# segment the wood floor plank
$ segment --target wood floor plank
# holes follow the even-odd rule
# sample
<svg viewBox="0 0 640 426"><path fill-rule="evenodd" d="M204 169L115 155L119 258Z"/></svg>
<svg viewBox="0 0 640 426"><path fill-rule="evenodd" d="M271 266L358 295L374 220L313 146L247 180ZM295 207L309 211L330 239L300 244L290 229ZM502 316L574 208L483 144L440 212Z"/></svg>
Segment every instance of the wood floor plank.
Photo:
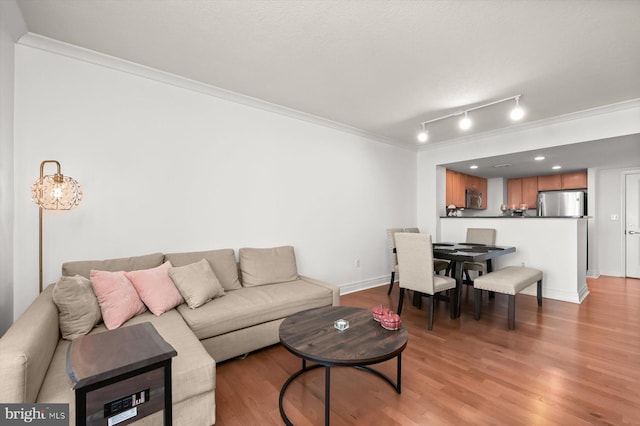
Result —
<svg viewBox="0 0 640 426"><path fill-rule="evenodd" d="M460 425L640 425L640 280L608 277L588 280L590 294L581 305L545 299L540 309L534 297L520 294L516 299L516 330L507 330L507 299L498 295L493 299L483 298L482 317L478 322L473 317L473 291L462 300L462 316L452 321L444 301L437 304L433 331L427 331L427 312L413 307L408 297L401 317L409 332L409 342L403 354L403 392L399 395L387 384L371 374L348 368L333 368L332 373L331 425ZM217 366L217 426L282 425L277 403L280 389L287 378L301 367L301 362L279 344L250 354L246 359L229 360ZM324 371L319 369L302 376L292 383L286 393L284 407L295 425L319 425L324 423ZM342 296L340 304L368 308L382 304L396 311L398 302L398 288L388 297L384 286ZM374 366L389 376L395 377L395 360Z"/></svg>

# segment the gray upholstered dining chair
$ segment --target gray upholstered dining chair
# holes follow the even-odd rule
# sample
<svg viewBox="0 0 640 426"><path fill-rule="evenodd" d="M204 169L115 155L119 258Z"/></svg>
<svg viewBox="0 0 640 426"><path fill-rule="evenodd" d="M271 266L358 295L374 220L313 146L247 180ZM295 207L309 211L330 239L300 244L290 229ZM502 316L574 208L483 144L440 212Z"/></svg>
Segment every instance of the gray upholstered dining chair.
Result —
<svg viewBox="0 0 640 426"><path fill-rule="evenodd" d="M475 244L479 244L491 246L495 245L496 235L496 230L492 228L467 228L466 243ZM467 281L472 282L469 271L477 271L479 276L487 273L487 262L463 262L463 268Z"/></svg>
<svg viewBox="0 0 640 426"><path fill-rule="evenodd" d="M399 284L400 292L397 314L401 314L404 300L404 290L408 289L430 297L429 309L428 329L432 331L436 293L456 288L456 280L450 277L438 275L434 273L432 244L430 235L422 233L395 233L395 239L399 270L401 277Z"/></svg>
<svg viewBox="0 0 640 426"><path fill-rule="evenodd" d="M394 234L399 232L414 233L420 233L419 228L391 228L387 229L387 233L389 248L391 256L390 260L391 266L391 277L387 295L390 295L393 288L395 276L398 271L397 257L395 251L396 248ZM434 270L436 273L447 269L449 265L448 261L440 259L434 259Z"/></svg>
<svg viewBox="0 0 640 426"><path fill-rule="evenodd" d="M394 284L395 275L398 271L398 265L396 252L395 234L404 231L404 228L390 228L386 230L387 234L389 248L390 258L391 272L391 276L390 283L388 291L388 295L390 295Z"/></svg>

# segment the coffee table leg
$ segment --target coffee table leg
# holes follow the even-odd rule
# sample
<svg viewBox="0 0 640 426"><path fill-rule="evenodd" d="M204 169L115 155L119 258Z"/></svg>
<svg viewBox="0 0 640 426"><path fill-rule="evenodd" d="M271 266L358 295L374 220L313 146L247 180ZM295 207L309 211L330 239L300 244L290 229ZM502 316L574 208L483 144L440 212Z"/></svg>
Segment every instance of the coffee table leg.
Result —
<svg viewBox="0 0 640 426"><path fill-rule="evenodd" d="M397 358L397 382L396 380L397 385L397 389L396 389L398 393L401 393L401 358L402 354L400 353Z"/></svg>
<svg viewBox="0 0 640 426"><path fill-rule="evenodd" d="M330 367L325 365L325 426L329 426L330 422Z"/></svg>

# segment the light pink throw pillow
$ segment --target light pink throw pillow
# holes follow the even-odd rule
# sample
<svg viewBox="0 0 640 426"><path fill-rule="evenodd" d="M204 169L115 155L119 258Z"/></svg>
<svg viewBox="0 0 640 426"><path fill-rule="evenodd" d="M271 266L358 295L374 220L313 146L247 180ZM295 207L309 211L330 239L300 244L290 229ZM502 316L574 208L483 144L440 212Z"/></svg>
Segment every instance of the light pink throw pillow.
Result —
<svg viewBox="0 0 640 426"><path fill-rule="evenodd" d="M163 264L155 268L135 271L125 272L126 277L130 280L141 299L144 303L154 315L159 316L165 312L185 302L183 298L170 277L168 271L172 267L171 263L168 261Z"/></svg>
<svg viewBox="0 0 640 426"><path fill-rule="evenodd" d="M95 294L96 294L104 322L107 329L112 330L117 328L129 319L146 311L146 307L141 300L132 284L127 278L124 271L112 272L91 270L90 274L90 278Z"/></svg>

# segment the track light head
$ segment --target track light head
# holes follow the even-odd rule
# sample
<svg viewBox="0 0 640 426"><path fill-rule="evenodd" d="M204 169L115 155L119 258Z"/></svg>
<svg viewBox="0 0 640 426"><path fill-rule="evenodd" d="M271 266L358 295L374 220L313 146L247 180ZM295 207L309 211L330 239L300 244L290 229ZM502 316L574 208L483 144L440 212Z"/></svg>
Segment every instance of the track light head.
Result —
<svg viewBox="0 0 640 426"><path fill-rule="evenodd" d="M524 112L523 108L519 106L519 96L515 98L516 104L516 105L512 110L510 114L510 118L515 121L517 121L523 118L524 116Z"/></svg>
<svg viewBox="0 0 640 426"><path fill-rule="evenodd" d="M459 122L459 127L463 130L467 130L471 128L472 124L472 123L471 119L468 118L467 111L464 112L464 116Z"/></svg>
<svg viewBox="0 0 640 426"><path fill-rule="evenodd" d="M418 133L417 138L419 142L423 143L427 141L428 139L428 131L427 131L424 123L423 122L421 132Z"/></svg>

